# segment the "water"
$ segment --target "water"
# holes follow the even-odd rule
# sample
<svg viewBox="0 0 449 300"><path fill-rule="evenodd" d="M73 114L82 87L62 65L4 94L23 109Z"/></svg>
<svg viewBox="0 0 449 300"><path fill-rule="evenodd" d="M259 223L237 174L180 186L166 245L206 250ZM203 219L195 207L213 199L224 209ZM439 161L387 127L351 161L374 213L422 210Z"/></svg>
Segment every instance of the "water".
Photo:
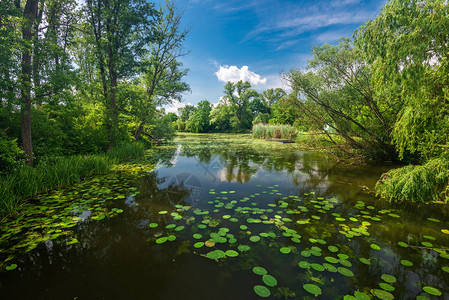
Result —
<svg viewBox="0 0 449 300"><path fill-rule="evenodd" d="M158 163L153 171L145 171L145 167L130 165L117 174L95 178L82 185L41 195L40 203L33 203L23 220L3 220L0 261L10 258L0 269L0 296L4 299L260 299L254 289L272 299L312 299L319 293L318 299L341 299L347 295L386 299L414 299L419 296L449 300L449 234L448 211L443 205L411 204L391 205L375 197L371 191L380 174L395 166L375 164L349 166L337 163L317 152L302 152L294 145L254 141L246 135L181 135L174 146L166 147L147 163ZM263 267L271 277L254 274L253 267ZM7 272L4 267L17 264L16 269ZM240 245L246 245L251 248L246 251ZM157 228L150 228L151 223L157 223Z"/></svg>

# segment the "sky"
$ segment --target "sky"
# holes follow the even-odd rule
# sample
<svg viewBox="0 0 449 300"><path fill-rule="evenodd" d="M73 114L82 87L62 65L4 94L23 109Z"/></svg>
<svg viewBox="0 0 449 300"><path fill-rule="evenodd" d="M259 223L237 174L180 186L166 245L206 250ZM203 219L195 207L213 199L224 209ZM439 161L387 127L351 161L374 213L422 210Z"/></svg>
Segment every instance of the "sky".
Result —
<svg viewBox="0 0 449 300"><path fill-rule="evenodd" d="M281 75L289 70L305 68L309 59L311 59L312 48L326 43L335 45L341 36L351 36L357 28L367 21L376 17L387 0L245 0L174 0L178 11L183 12L182 22L185 28L191 28L183 47L190 53L181 59L184 67L189 69L188 75L183 79L190 85L191 92L184 94L180 103L166 107L166 112L176 112L178 107L188 104L195 104L204 99L216 104L223 95L224 85L229 81L236 82L240 80L249 81L254 89L260 92L267 89L279 87L289 89L282 84Z"/></svg>

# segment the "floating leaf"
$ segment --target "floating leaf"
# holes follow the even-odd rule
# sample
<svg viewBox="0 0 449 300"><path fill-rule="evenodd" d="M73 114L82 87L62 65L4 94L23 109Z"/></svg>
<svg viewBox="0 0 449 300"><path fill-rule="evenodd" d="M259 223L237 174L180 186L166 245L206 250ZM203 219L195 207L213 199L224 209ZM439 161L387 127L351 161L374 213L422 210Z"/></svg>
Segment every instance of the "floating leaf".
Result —
<svg viewBox="0 0 449 300"><path fill-rule="evenodd" d="M268 286L273 287L277 285L277 281L276 278L270 275L263 275L262 279L264 283Z"/></svg>
<svg viewBox="0 0 449 300"><path fill-rule="evenodd" d="M442 294L440 290L436 288L429 286L424 286L423 289L426 293L436 296L441 296Z"/></svg>
<svg viewBox="0 0 449 300"><path fill-rule="evenodd" d="M161 237L157 239L156 242L157 244L161 244L167 241L169 239L166 237Z"/></svg>
<svg viewBox="0 0 449 300"><path fill-rule="evenodd" d="M401 260L401 264L405 266L409 266L407 267L412 266L413 266L413 263L411 261L407 260Z"/></svg>
<svg viewBox="0 0 449 300"><path fill-rule="evenodd" d="M329 262L334 264L337 263L338 263L338 259L334 258L335 257L331 257L327 256L329 257L325 257L325 260Z"/></svg>
<svg viewBox="0 0 449 300"><path fill-rule="evenodd" d="M338 248L335 246L331 246L333 245L329 246L328 245L328 250L332 252L338 252Z"/></svg>
<svg viewBox="0 0 449 300"><path fill-rule="evenodd" d="M381 248L376 244L371 244L370 247L374 250L380 250Z"/></svg>
<svg viewBox="0 0 449 300"><path fill-rule="evenodd" d="M398 242L398 245L405 248L408 247L408 244L405 243L401 241L402 242Z"/></svg>
<svg viewBox="0 0 449 300"><path fill-rule="evenodd" d="M449 273L449 267L447 266L443 266L442 269L443 271Z"/></svg>
<svg viewBox="0 0 449 300"><path fill-rule="evenodd" d="M395 288L389 284L385 283L379 283L379 285L382 289L390 292L395 290Z"/></svg>
<svg viewBox="0 0 449 300"><path fill-rule="evenodd" d="M177 227L176 226L175 231L180 231L184 230L185 227L181 225Z"/></svg>
<svg viewBox="0 0 449 300"><path fill-rule="evenodd" d="M203 247L205 243L203 242L198 242L194 244L195 249L196 248L200 248Z"/></svg>
<svg viewBox="0 0 449 300"><path fill-rule="evenodd" d="M354 275L354 273L348 269L343 267L339 267L337 268L337 272L338 272L343 275L349 277L353 277Z"/></svg>
<svg viewBox="0 0 449 300"><path fill-rule="evenodd" d="M300 261L298 264L299 267L302 268L306 269L310 267L310 263L306 261Z"/></svg>
<svg viewBox="0 0 449 300"><path fill-rule="evenodd" d="M261 237L259 236L251 236L250 239L250 241L255 242L256 242L260 241Z"/></svg>
<svg viewBox="0 0 449 300"><path fill-rule="evenodd" d="M265 275L267 274L267 270L266 269L262 267L257 266L253 268L252 271L257 275Z"/></svg>
<svg viewBox="0 0 449 300"><path fill-rule="evenodd" d="M396 282L396 278L394 276L386 274L383 274L381 277L385 282L390 283L394 283Z"/></svg>
<svg viewBox="0 0 449 300"><path fill-rule="evenodd" d="M156 223L150 223L149 226L150 228L154 228L158 227L158 224Z"/></svg>
<svg viewBox="0 0 449 300"><path fill-rule="evenodd" d="M271 293L267 287L259 285L255 285L257 286L254 286L254 292L259 296L265 298L270 296L271 294Z"/></svg>
<svg viewBox="0 0 449 300"><path fill-rule="evenodd" d="M390 293L386 291L377 289L374 289L373 292L374 295L379 298L383 300L390 300L394 299L394 296Z"/></svg>
<svg viewBox="0 0 449 300"><path fill-rule="evenodd" d="M329 272L333 272L333 273L337 272L337 268L333 265L327 263L323 263L323 267L325 267Z"/></svg>
<svg viewBox="0 0 449 300"><path fill-rule="evenodd" d="M303 287L306 291L316 296L321 294L322 293L321 288L314 284L304 284Z"/></svg>
<svg viewBox="0 0 449 300"><path fill-rule="evenodd" d="M239 251L243 252L247 251L251 249L251 247L247 245L239 245L238 248Z"/></svg>
<svg viewBox="0 0 449 300"><path fill-rule="evenodd" d="M158 213L162 215L166 214L169 212L167 211L159 211Z"/></svg>
<svg viewBox="0 0 449 300"><path fill-rule="evenodd" d="M321 272L325 270L325 269L326 268L321 265L316 263L312 263L310 266L315 270Z"/></svg>
<svg viewBox="0 0 449 300"><path fill-rule="evenodd" d="M232 257L236 257L240 254L239 253L233 250L228 250L225 252L226 256Z"/></svg>
<svg viewBox="0 0 449 300"><path fill-rule="evenodd" d="M447 229L441 229L441 232L445 234L448 234L449 236L449 230Z"/></svg>
<svg viewBox="0 0 449 300"><path fill-rule="evenodd" d="M17 268L17 264L12 264L8 266L6 266L6 270L10 271L16 269Z"/></svg>
<svg viewBox="0 0 449 300"><path fill-rule="evenodd" d="M280 247L280 252L284 254L287 254L291 252L291 248L287 247L282 247L281 249Z"/></svg>
<svg viewBox="0 0 449 300"><path fill-rule="evenodd" d="M362 264L370 265L371 263L369 259L363 258L359 258L360 262L364 263Z"/></svg>
<svg viewBox="0 0 449 300"><path fill-rule="evenodd" d="M201 239L202 238L202 234L196 233L197 234L193 234L193 238L197 239Z"/></svg>

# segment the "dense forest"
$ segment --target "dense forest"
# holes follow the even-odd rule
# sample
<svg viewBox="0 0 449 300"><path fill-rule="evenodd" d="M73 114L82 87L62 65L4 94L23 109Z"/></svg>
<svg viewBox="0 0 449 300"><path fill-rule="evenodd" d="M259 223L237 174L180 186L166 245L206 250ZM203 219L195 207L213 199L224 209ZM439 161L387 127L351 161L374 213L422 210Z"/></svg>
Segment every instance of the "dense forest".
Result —
<svg viewBox="0 0 449 300"><path fill-rule="evenodd" d="M76 1L5 0L0 3L0 174L5 182L16 182L15 176L21 172L32 172L26 168L53 165L62 157L111 153L122 147L124 152L137 148L149 147L153 142L173 138L175 131L204 132L250 132L255 124L287 124L296 128L298 141L303 134L319 136L339 149L342 155L389 161L401 161L410 165L390 171L383 176L375 188L379 194L392 200L410 200L414 201L447 200L449 196L448 104L449 88L449 14L447 0L408 1L390 0L377 18L366 23L350 37L342 37L337 45L324 44L313 49L313 57L305 69L293 68L282 76L289 90L274 89L258 92L247 82L226 83L220 102L215 107L207 100L200 101L196 106L186 105L177 114L165 112L162 106L181 99L182 95L190 89L185 80L188 70L183 67L180 59L189 52L182 46L190 30L181 23L182 16L170 1L160 8L143 0L90 0L80 3ZM3 184L0 192L11 196L11 186ZM22 184L14 189L24 189Z"/></svg>

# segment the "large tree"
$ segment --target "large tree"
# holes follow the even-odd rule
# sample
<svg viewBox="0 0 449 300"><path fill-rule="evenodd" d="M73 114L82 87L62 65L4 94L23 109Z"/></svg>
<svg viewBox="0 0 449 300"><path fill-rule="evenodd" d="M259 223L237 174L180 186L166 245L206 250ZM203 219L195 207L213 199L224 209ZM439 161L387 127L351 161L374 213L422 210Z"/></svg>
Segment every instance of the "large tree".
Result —
<svg viewBox="0 0 449 300"><path fill-rule="evenodd" d="M168 1L165 6L159 9L154 29L154 39L148 45L150 52L146 55L142 72L143 83L146 89L147 96L140 104L141 110L138 116L138 125L134 135L134 139L139 139L150 116L154 105L158 106L173 101L179 101L183 92L190 90L189 86L181 79L186 75L188 70L182 68L182 64L177 60L188 53L183 49L183 43L189 31L190 30L181 28L181 22L182 14L177 13L173 3Z"/></svg>
<svg viewBox="0 0 449 300"><path fill-rule="evenodd" d="M224 97L226 101L231 107L238 122L237 127L237 131L242 131L247 130L251 127L252 123L252 116L250 108L250 104L254 99L258 97L258 93L253 89L251 88L251 84L248 82L239 81L236 83L228 82L224 88L225 95Z"/></svg>
<svg viewBox="0 0 449 300"><path fill-rule="evenodd" d="M448 149L449 136L447 133L449 129L449 95L449 5L447 0L391 0L386 4L377 18L366 23L356 34L356 43L363 51L364 56L371 67L374 84L373 88L381 98L385 106L399 105L400 109L392 132L393 139L402 157L408 153L414 154L423 159L429 158L440 154Z"/></svg>
<svg viewBox="0 0 449 300"><path fill-rule="evenodd" d="M95 45L94 51L102 84L104 101L108 109L107 119L108 137L108 151L113 147L116 133L118 126L117 89L119 80L129 78L137 73L141 65L142 59L146 52L146 45L154 38L153 33L154 28L153 26L157 13L152 4L144 0L87 0L85 14L88 21Z"/></svg>

